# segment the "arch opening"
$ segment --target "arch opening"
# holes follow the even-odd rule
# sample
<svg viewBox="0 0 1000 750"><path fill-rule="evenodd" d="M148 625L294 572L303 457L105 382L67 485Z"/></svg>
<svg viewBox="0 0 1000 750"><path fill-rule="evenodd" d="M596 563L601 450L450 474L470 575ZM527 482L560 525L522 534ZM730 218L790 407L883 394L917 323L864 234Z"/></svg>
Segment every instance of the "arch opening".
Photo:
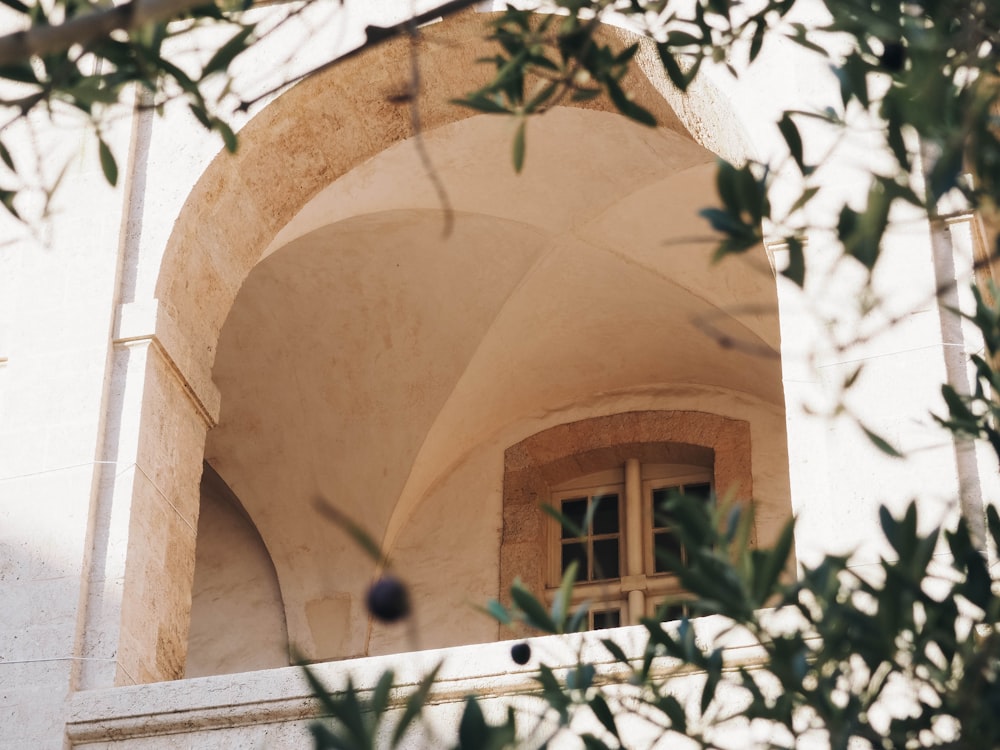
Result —
<svg viewBox="0 0 1000 750"><path fill-rule="evenodd" d="M212 163L187 201L167 249L158 286L162 306L191 337L193 379L216 383L222 395L221 421L208 435L204 458L240 498L273 564L289 644L308 659L346 658L413 647L369 619L362 602L374 568L342 532L317 518L312 501L319 495L342 508L371 532L413 577L425 648L495 639L496 625L450 622L440 613L497 595L502 586L503 450L540 426L581 417L640 411L701 409L745 419L762 431L784 436L777 317L730 311L775 306L774 280L762 253L711 271L695 210L711 201L714 156L690 136L653 86L639 75L631 82L638 98L667 124L647 130L597 106L555 109L530 125L528 166L519 178L509 172L507 122L446 107L446 94L473 88L483 17L470 14L430 27L424 45L424 78L437 81L424 110L426 148L454 203L454 232L442 237L443 215L407 133L408 116L380 98L408 51L392 43L284 94L246 126L236 158ZM779 438L763 443L765 484L787 503L787 461ZM720 318L744 349L720 350L692 321ZM445 591L442 571L464 571L458 591Z"/></svg>

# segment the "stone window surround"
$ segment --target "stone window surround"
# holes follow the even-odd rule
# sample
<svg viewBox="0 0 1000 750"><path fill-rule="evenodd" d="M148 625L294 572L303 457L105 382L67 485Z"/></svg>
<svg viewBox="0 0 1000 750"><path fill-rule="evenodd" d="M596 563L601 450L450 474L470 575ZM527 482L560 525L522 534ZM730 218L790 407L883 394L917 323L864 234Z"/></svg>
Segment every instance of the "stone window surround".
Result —
<svg viewBox="0 0 1000 750"><path fill-rule="evenodd" d="M548 558L546 525L549 518L540 508L548 500L551 488L572 478L622 465L631 457L645 463L668 463L713 465L713 483L718 494L748 506L752 501L751 446L749 422L704 412L648 410L621 413L585 419L552 427L530 436L508 448L504 455L502 526L500 546L500 598L506 601L511 584L518 578L533 592L540 593L545 589Z"/></svg>

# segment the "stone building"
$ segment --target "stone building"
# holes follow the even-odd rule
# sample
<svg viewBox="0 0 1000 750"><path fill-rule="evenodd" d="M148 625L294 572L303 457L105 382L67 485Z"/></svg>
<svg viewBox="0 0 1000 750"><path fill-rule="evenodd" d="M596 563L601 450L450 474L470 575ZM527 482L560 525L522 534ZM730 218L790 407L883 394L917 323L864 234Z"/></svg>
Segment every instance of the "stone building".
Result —
<svg viewBox="0 0 1000 750"><path fill-rule="evenodd" d="M520 578L541 592L558 580L563 558L590 560L580 595L596 599L593 626L618 626L620 638L676 586L656 565L650 549L670 537L650 516L649 502L663 488L713 489L755 509L755 541L766 545L794 512L798 560L852 548L862 566L879 554L876 509L921 497L930 517L997 498L996 461L932 426L941 383L962 381L966 354L982 346L946 308L960 303L982 240L974 216L959 215L945 228L904 221L891 235L878 290L898 324L842 350L825 345L817 310L840 309L848 327L856 290L851 269L835 266L801 293L778 274L786 258L779 244L713 266L699 209L714 202L715 160L776 153L775 114L792 103L813 101L829 73L778 44L740 84L711 77L685 97L673 91L653 60L641 58L629 89L662 123L654 130L632 123L601 102L562 106L529 123L527 165L520 176L509 167L510 122L447 103L479 83L486 7L424 27L419 49L422 133L432 173L418 152L409 108L392 100L410 76L408 41L388 42L272 97L241 125L239 151L230 157L183 112L137 110L108 133L122 161L118 188L108 187L83 135L55 133L53 151L72 156L57 211L37 240L21 235L0 249L0 748L304 747L309 695L293 658L319 661L332 686L350 672L362 686L387 663L402 664L403 677L444 655L448 690L515 691L529 681L530 667L514 669L502 640L511 636L474 609ZM362 601L376 564L316 508L318 497L344 511L376 538L413 591L416 628L374 623ZM256 91L331 54L329 36L308 40L285 68L292 31L255 49L244 67L260 73ZM617 498L617 510L581 549L570 549L538 505L548 501L572 513L597 496ZM909 453L902 461L878 453L853 420L823 415L833 389L861 362L866 366L849 401L867 425ZM370 3L369 17L328 20L346 49L365 23L394 21L408 3ZM837 177L849 191L857 162L847 153ZM957 278L953 299L935 297L933 289ZM819 236L808 249L820 268L826 251Z"/></svg>

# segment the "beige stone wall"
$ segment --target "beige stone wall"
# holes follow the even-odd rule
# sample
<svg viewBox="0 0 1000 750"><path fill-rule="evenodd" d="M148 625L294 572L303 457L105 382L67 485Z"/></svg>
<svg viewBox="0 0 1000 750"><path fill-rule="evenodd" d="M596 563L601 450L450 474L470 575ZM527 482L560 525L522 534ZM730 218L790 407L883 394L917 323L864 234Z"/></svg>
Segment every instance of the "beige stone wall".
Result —
<svg viewBox="0 0 1000 750"><path fill-rule="evenodd" d="M509 123L447 106L447 99L474 86L483 19L471 13L428 28L420 54L428 88L422 103L427 151L449 190L456 219L453 235L442 238L442 208L414 148L408 112L385 101L406 75L409 50L397 42L297 86L243 122L241 151L230 159L181 112L120 118L109 137L123 157L120 187L106 187L93 149L65 132L43 134L45 152L71 159L59 213L38 237L4 223L0 263L0 591L7 617L0 620L0 747L63 748L68 716L71 744L96 747L242 746L301 738L305 696L289 672L127 687L181 676L186 657L203 459L210 459L242 501L260 537L207 511L206 526L224 526L200 596L217 584L235 609L264 601L271 620L232 654L209 644L226 639L218 617L199 618L197 672L255 667L247 653L267 639L266 665L280 662L280 596L291 645L318 659L495 640L498 629L470 607L501 592L504 451L533 435L566 423L640 411L697 411L749 424L753 494L761 544L795 509L799 557L858 548L869 561L878 550L876 509L920 495L937 515L953 510L955 494L997 497L998 472L985 451L966 464L926 416L938 403L946 350L976 350L975 337L943 325L926 226L904 222L891 235L877 288L903 323L857 347L816 351L828 331L813 313L855 310L856 277L835 267L801 294L773 275L781 248L710 267L697 210L712 201L713 147L733 156L774 153L773 109L826 91L824 70L795 63L778 47L742 88L719 81L685 98L638 74L628 84L667 124L657 131L634 126L602 106L558 110L530 125L527 168L519 178L509 172ZM377 567L313 511L317 492L364 521L414 587L420 636L374 626L364 612L362 596ZM831 386L863 360L868 368L852 395L852 408L916 458L896 462L878 454L850 420L823 418ZM279 37L247 64L273 78L292 47L302 67L329 55L328 33L310 48ZM476 675L502 669L495 649L463 651L463 686L486 685ZM953 231L954 275L963 280L975 249L969 232ZM832 183L854 191L859 153L847 153ZM372 3L358 26L400 16L400 3ZM245 596L235 579L267 580L265 550L277 580ZM278 679L275 725L258 723L274 693L265 686ZM831 246L820 232L808 247L821 268ZM231 705L249 706L235 721Z"/></svg>
<svg viewBox="0 0 1000 750"><path fill-rule="evenodd" d="M202 480L194 581L192 587L191 627L187 644L187 655L184 674L185 678L288 666L290 659L283 604L273 565L259 535L235 497L210 467L206 467Z"/></svg>

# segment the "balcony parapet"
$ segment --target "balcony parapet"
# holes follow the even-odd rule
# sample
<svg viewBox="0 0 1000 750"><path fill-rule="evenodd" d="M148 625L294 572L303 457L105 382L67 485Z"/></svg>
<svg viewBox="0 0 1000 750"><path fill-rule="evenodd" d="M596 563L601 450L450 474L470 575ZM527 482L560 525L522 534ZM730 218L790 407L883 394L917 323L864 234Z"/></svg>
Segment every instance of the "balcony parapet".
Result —
<svg viewBox="0 0 1000 750"><path fill-rule="evenodd" d="M300 667L283 668L78 692L71 697L67 735L72 747L147 749L155 748L310 747L309 723L324 714ZM442 664L429 699L431 721L456 722L466 695L474 693L488 704L500 704L538 690L535 678L540 660L559 674L582 660L595 666L600 679L611 680L626 673L601 643L602 638L612 638L630 658L642 659L647 640L645 627L635 626L572 635L531 638L532 658L524 667L512 662L509 641L314 664L310 669L334 692L345 689L349 677L361 702L371 694L384 670L393 669L396 687L391 700L401 708L409 694L436 665ZM728 622L722 617L706 617L693 621L698 642L724 644L727 663L751 665L763 655L747 632L725 631ZM678 673L678 663L664 657L657 660L657 671ZM676 674L681 679L694 673L686 671Z"/></svg>

